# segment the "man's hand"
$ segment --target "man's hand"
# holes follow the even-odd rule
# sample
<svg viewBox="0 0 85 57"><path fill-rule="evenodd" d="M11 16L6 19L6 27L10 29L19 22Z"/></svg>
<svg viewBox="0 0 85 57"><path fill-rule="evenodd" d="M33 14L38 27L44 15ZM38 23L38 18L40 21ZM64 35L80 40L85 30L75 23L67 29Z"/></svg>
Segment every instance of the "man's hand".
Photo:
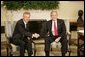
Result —
<svg viewBox="0 0 85 57"><path fill-rule="evenodd" d="M51 46L54 48L56 48L56 42L55 41L51 43Z"/></svg>
<svg viewBox="0 0 85 57"><path fill-rule="evenodd" d="M57 47L61 48L61 43L59 42L55 42L55 41L51 43L52 48L57 48Z"/></svg>
<svg viewBox="0 0 85 57"><path fill-rule="evenodd" d="M59 38L55 39L55 42L60 42L58 41L62 38L61 37L57 37Z"/></svg>
<svg viewBox="0 0 85 57"><path fill-rule="evenodd" d="M31 38L27 37L28 40L31 40L29 39Z"/></svg>

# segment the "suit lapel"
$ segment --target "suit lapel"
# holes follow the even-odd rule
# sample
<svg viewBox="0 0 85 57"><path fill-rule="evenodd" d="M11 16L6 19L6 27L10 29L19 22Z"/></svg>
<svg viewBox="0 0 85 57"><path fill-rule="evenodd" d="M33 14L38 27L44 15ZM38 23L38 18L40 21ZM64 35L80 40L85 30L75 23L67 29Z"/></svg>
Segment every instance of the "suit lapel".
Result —
<svg viewBox="0 0 85 57"><path fill-rule="evenodd" d="M52 19L49 23L49 26L51 32L52 26Z"/></svg>
<svg viewBox="0 0 85 57"><path fill-rule="evenodd" d="M57 18L57 26L59 30L59 25L60 27L59 23L59 20Z"/></svg>
<svg viewBox="0 0 85 57"><path fill-rule="evenodd" d="M48 24L48 31L50 34L50 36L54 36L52 34L52 20L50 20Z"/></svg>
<svg viewBox="0 0 85 57"><path fill-rule="evenodd" d="M60 19L57 19L57 24L59 36L61 34L59 33L62 28L59 27L61 27L60 23L61 24L59 20Z"/></svg>
<svg viewBox="0 0 85 57"><path fill-rule="evenodd" d="M25 30L25 25L23 21L24 20L21 20L21 24L24 28Z"/></svg>

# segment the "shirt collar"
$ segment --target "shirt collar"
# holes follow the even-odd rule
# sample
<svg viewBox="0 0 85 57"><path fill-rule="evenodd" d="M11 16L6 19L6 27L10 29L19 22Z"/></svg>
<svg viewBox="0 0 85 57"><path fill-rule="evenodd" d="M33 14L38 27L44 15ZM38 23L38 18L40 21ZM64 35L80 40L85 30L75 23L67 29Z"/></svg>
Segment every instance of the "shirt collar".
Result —
<svg viewBox="0 0 85 57"><path fill-rule="evenodd" d="M23 19L24 24L28 24L24 21Z"/></svg>
<svg viewBox="0 0 85 57"><path fill-rule="evenodd" d="M57 18L56 20L52 20L53 23L54 21L57 22Z"/></svg>

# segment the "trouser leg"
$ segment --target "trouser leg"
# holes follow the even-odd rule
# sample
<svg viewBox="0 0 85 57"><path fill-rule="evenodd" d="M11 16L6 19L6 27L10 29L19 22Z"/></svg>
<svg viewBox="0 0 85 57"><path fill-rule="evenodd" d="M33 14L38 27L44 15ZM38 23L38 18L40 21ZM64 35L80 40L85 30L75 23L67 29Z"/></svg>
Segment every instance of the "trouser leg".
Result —
<svg viewBox="0 0 85 57"><path fill-rule="evenodd" d="M25 48L25 42L24 41L19 39L14 39L16 40L12 43L19 46L20 48L20 56L24 56Z"/></svg>
<svg viewBox="0 0 85 57"><path fill-rule="evenodd" d="M29 39L27 43L26 41L26 48L29 56L31 56L33 54L32 49L32 43Z"/></svg>
<svg viewBox="0 0 85 57"><path fill-rule="evenodd" d="M49 38L45 38L45 55L48 56L49 56L50 46L51 42L53 42L55 40L51 38L53 37L47 37Z"/></svg>
<svg viewBox="0 0 85 57"><path fill-rule="evenodd" d="M24 56L25 50L25 42L22 41L20 45L19 44L20 48L20 56Z"/></svg>
<svg viewBox="0 0 85 57"><path fill-rule="evenodd" d="M12 43L19 46L20 48L20 56L24 56L25 48L25 42L22 40L21 35L17 34L13 37L13 42Z"/></svg>
<svg viewBox="0 0 85 57"><path fill-rule="evenodd" d="M67 40L68 39L63 39L63 41L61 43L62 46L61 49L62 56L66 56L65 55L68 49Z"/></svg>

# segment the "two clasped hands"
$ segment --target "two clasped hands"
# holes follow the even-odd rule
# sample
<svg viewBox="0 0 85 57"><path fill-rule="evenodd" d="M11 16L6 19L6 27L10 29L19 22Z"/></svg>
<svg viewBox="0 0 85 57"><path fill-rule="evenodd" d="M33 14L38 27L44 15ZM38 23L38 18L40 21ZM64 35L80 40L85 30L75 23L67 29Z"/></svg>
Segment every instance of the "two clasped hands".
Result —
<svg viewBox="0 0 85 57"><path fill-rule="evenodd" d="M32 38L36 38L40 37L40 35L36 33L34 33L33 35L32 33Z"/></svg>

